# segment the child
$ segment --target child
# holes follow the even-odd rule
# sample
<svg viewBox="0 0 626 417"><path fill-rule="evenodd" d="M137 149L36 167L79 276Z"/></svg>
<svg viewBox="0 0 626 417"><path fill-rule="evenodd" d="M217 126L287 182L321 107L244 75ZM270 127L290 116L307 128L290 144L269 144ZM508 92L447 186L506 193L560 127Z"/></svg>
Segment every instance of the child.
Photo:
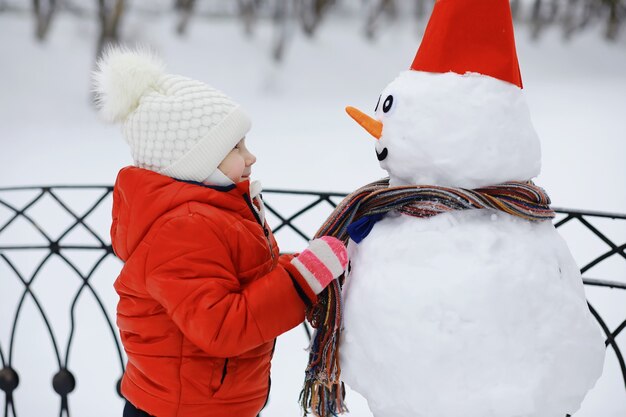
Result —
<svg viewBox="0 0 626 417"><path fill-rule="evenodd" d="M269 392L270 363L276 337L303 322L305 309L328 284L342 273L348 260L342 242L328 236L314 241L297 258L280 254L275 239L266 223L258 184L250 185L251 168L257 159L247 148L244 138L250 128L250 121L240 106L218 91L200 82L174 75L165 74L159 61L146 52L111 49L99 63L94 79L102 114L109 120L122 123L125 138L131 148L134 165L121 170L115 183L111 235L115 253L126 263L114 285L119 297L117 323L129 361L120 388L127 401L123 416L189 417L194 416L229 417L255 417L264 406Z"/></svg>

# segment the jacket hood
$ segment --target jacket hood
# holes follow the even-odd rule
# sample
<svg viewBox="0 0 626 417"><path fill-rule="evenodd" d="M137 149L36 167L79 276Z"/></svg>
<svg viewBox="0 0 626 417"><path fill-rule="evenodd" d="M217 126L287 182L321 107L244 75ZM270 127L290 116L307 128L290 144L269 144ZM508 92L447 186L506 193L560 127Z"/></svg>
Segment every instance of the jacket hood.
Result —
<svg viewBox="0 0 626 417"><path fill-rule="evenodd" d="M210 205L224 210L238 212L244 217L254 219L254 216L243 196L248 194L250 185L248 181L224 187L214 187L192 182L181 181L141 168L131 166L122 169L117 177L113 193L113 202L111 236L112 245L117 256L125 262L149 231L151 227L160 217L183 204L194 202Z"/></svg>

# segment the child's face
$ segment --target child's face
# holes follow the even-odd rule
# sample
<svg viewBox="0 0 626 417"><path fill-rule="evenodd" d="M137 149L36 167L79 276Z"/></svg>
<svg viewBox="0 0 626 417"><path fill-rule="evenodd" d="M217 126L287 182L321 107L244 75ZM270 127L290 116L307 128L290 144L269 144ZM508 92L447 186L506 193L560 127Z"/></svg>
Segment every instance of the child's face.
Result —
<svg viewBox="0 0 626 417"><path fill-rule="evenodd" d="M231 151L220 164L217 168L235 183L237 183L248 180L251 174L251 166L256 162L256 158L247 148L245 144L245 137Z"/></svg>

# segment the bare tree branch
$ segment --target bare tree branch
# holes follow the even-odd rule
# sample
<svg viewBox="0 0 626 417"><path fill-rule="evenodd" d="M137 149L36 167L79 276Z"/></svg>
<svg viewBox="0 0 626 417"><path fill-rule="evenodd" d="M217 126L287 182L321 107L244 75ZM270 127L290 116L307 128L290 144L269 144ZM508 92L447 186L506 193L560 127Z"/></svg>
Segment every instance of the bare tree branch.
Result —
<svg viewBox="0 0 626 417"><path fill-rule="evenodd" d="M100 31L97 47L97 57L100 57L104 49L111 44L119 43L118 32L119 25L124 8L124 0L113 0L109 1L105 0L98 0L99 9Z"/></svg>
<svg viewBox="0 0 626 417"><path fill-rule="evenodd" d="M289 7L291 0L274 0L274 11L272 19L274 24L274 40L272 50L272 56L275 61L279 62L283 59L287 41L288 41L288 27Z"/></svg>
<svg viewBox="0 0 626 417"><path fill-rule="evenodd" d="M520 12L520 0L511 0L510 5L513 18L515 20L518 16Z"/></svg>
<svg viewBox="0 0 626 417"><path fill-rule="evenodd" d="M609 9L609 14L605 33L606 39L613 40L617 39L617 35L619 30L620 18L619 12L620 4L620 0L603 0L608 5Z"/></svg>
<svg viewBox="0 0 626 417"><path fill-rule="evenodd" d="M133 14L153 17L171 13L173 4L178 15L176 30L180 35L186 33L192 18L199 20L238 17L243 22L246 34L251 36L259 19L271 19L274 33L271 45L271 55L274 60L281 61L295 24L299 24L306 35L312 36L334 7L341 4L342 0L240 0L236 2L223 0L174 0L165 8L162 1L136 0L132 5ZM510 0L511 8L515 20L529 24L532 38L539 38L546 28L557 26L562 29L563 39L568 40L576 34L591 27L601 27L608 41L619 39L626 16L626 0ZM98 18L100 29L97 44L98 56L106 45L118 42L118 32L124 9L128 3L124 0L96 0L96 8L85 0L0 0L0 13L34 14L37 39L44 40L49 32L53 17L61 11L82 19ZM384 22L398 18L401 11L411 13L419 26L425 21L436 0L361 0L366 8L364 31L366 38L373 39ZM348 6L338 10L358 13L358 8Z"/></svg>
<svg viewBox="0 0 626 417"><path fill-rule="evenodd" d="M432 11L433 1L431 0L415 0L415 15L417 20L420 21L426 18L428 12L429 13L431 9ZM517 0L512 0L515 1Z"/></svg>
<svg viewBox="0 0 626 417"><path fill-rule="evenodd" d="M56 8L56 0L33 0L33 10L35 15L36 21L36 38L41 41L45 39L49 29L51 20Z"/></svg>
<svg viewBox="0 0 626 417"><path fill-rule="evenodd" d="M241 18L242 18L246 35L250 36L253 34L254 28L257 18L258 9L260 5L260 0L238 0L239 12Z"/></svg>
<svg viewBox="0 0 626 417"><path fill-rule="evenodd" d="M578 28L578 14L580 11L580 7L578 7L579 0L568 0L568 5L565 9L562 17L563 33L565 39L570 39L573 34Z"/></svg>
<svg viewBox="0 0 626 417"><path fill-rule="evenodd" d="M373 39L376 33L379 20L384 14L392 18L396 16L396 9L395 0L375 0L375 4L370 7L366 22L365 30L365 34L368 39Z"/></svg>
<svg viewBox="0 0 626 417"><path fill-rule="evenodd" d="M180 18L176 30L179 35L182 35L186 33L189 21L193 13L194 6L195 4L195 0L177 0L175 6L179 13Z"/></svg>
<svg viewBox="0 0 626 417"><path fill-rule="evenodd" d="M325 13L331 6L335 4L335 0L300 0L298 3L299 7L299 11L298 15L300 20L301 25L305 34L309 36L312 36L319 25Z"/></svg>

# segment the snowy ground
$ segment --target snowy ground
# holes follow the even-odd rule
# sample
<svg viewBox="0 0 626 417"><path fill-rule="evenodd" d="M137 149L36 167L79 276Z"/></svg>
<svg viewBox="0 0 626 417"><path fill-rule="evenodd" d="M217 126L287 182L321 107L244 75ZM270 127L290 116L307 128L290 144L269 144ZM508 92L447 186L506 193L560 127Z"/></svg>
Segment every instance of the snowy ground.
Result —
<svg viewBox="0 0 626 417"><path fill-rule="evenodd" d="M347 104L372 111L380 90L411 62L419 42L419 30L406 22L387 27L375 43L364 42L356 21L329 20L313 40L294 33L284 64L277 66L268 59L272 28L260 25L255 38L246 38L238 22L196 22L185 39L173 36L174 21L166 18L138 19L131 16L124 22L123 37L150 44L163 56L171 71L212 83L242 103L253 117L253 129L247 140L259 159L253 174L268 187L279 188L349 191L384 174L375 158L371 139L343 113ZM119 168L132 162L117 128L101 124L90 106L88 88L96 35L95 23L59 16L45 45L31 41L34 26L31 18L0 15L0 144L0 185L111 184ZM530 109L543 146L543 170L536 182L548 190L555 206L626 213L624 114L626 107L626 55L622 44L607 44L592 32L564 44L556 32L549 33L538 43L532 43L523 27L517 33L519 59ZM121 404L111 387L119 372L105 324L99 317L92 299L85 297L77 305L78 330L71 356L71 368L81 375L77 391L70 396L75 416L119 416ZM20 388L15 393L19 416L54 415L59 404L48 379L57 369L50 345L30 300L16 336L15 359L17 369L24 369ZM272 397L264 416L298 416L297 400L306 359L304 331L298 328L279 339L274 365ZM626 400L614 356L608 355L605 374L576 417L614 417L626 415ZM50 278L40 279L35 289L49 308L61 335L67 330L67 303L81 283L53 281L63 267L59 261L48 266ZM21 288L0 265L0 345L4 350L11 334L6 317L11 317ZM626 315L623 294L588 288L589 296L614 328ZM114 310L115 298L110 285L120 264L110 258L93 279L110 312ZM563 231L579 263L587 262L599 248L584 241L585 233L574 228ZM592 273L592 277L625 280L626 268L622 259ZM354 416L370 416L365 401L349 392L348 403ZM303 244L278 234L284 250L299 250ZM619 244L626 240L626 230L605 224ZM321 216L305 225L312 231ZM54 224L54 214L39 214ZM106 224L105 209L98 216ZM34 255L21 254L26 263Z"/></svg>

